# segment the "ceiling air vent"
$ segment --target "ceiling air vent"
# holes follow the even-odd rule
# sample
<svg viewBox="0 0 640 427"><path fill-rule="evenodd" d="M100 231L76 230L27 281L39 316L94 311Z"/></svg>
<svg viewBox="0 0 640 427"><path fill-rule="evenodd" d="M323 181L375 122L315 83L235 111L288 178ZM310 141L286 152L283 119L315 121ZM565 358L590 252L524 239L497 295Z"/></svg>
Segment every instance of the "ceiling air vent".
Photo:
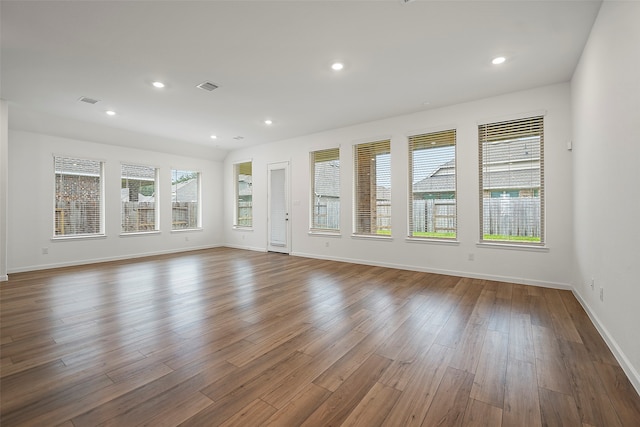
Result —
<svg viewBox="0 0 640 427"><path fill-rule="evenodd" d="M204 82L196 86L199 88L208 91L212 91L218 88L219 86L211 82L207 81Z"/></svg>
<svg viewBox="0 0 640 427"><path fill-rule="evenodd" d="M95 104L99 102L99 100L94 99L87 97L82 96L82 97L79 98L79 101L82 102L90 104Z"/></svg>

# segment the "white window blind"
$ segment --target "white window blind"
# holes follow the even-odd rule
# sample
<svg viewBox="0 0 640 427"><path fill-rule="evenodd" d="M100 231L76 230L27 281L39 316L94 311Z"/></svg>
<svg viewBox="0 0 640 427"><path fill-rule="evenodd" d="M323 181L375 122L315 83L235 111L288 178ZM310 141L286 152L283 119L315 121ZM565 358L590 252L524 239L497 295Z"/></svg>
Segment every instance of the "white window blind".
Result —
<svg viewBox="0 0 640 427"><path fill-rule="evenodd" d="M99 161L58 156L54 156L55 186L54 231L54 236L66 236L99 235L103 234L103 191L102 187L103 163Z"/></svg>
<svg viewBox="0 0 640 427"><path fill-rule="evenodd" d="M236 201L235 226L244 227L252 227L252 162L243 162L235 165Z"/></svg>
<svg viewBox="0 0 640 427"><path fill-rule="evenodd" d="M364 235L391 235L391 159L390 140L384 140L360 144L354 146L355 195L354 206L355 217L354 222L354 233Z"/></svg>
<svg viewBox="0 0 640 427"><path fill-rule="evenodd" d="M311 209L312 214L311 225L311 230L320 231L338 231L340 228L340 171L339 148L329 149L311 152L311 178L312 182L311 195L311 200L312 204Z"/></svg>
<svg viewBox="0 0 640 427"><path fill-rule="evenodd" d="M172 230L193 229L200 227L200 205L199 201L200 193L200 172L181 170L172 170Z"/></svg>
<svg viewBox="0 0 640 427"><path fill-rule="evenodd" d="M452 239L456 238L457 228L456 185L456 129L438 132L409 136L409 174L411 185L409 196L409 237Z"/></svg>
<svg viewBox="0 0 640 427"><path fill-rule="evenodd" d="M544 139L543 116L479 125L479 134L480 230L480 241L490 242L494 241L523 244L544 244Z"/></svg>
<svg viewBox="0 0 640 427"><path fill-rule="evenodd" d="M158 230L158 226L156 204L157 180L157 169L152 167L129 164L121 164L121 233L132 233Z"/></svg>

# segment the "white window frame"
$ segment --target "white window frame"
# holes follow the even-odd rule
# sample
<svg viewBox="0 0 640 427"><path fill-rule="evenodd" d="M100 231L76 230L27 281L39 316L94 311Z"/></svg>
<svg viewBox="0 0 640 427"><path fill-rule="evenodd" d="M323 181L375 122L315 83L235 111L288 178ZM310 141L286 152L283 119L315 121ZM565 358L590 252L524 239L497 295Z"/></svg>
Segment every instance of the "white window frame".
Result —
<svg viewBox="0 0 640 427"><path fill-rule="evenodd" d="M53 192L53 197L52 240L78 239L87 238L98 238L105 237L105 161L100 159L96 159L80 156L76 156L53 154L53 175L54 179ZM99 163L99 179L98 188L99 192L98 227L98 231L91 233L80 233L66 234L66 228L65 209L58 207L57 194L57 188L58 174L56 166L57 159L61 159L64 162L92 162ZM88 174L77 173L69 175L84 176L96 176ZM55 234L59 230L63 230L63 234Z"/></svg>
<svg viewBox="0 0 640 427"><path fill-rule="evenodd" d="M178 232L202 229L201 221L202 217L202 190L201 186L202 178L202 173L199 171L191 169L185 169L171 168L171 207L172 211L171 218L171 232ZM177 185L175 180L178 174L197 174L196 179L197 191L196 189L197 203L197 208L195 213L191 214L187 208L187 227L181 228L176 228L176 225L182 224L184 221L176 221L174 208L175 209L183 206L175 206L175 203L190 203L188 202L180 202L175 200L178 195L178 188L173 187ZM189 220L195 215L195 226L189 226Z"/></svg>
<svg viewBox="0 0 640 427"><path fill-rule="evenodd" d="M353 195L353 237L360 237L386 239L391 239L392 235L391 214L392 203L391 198L392 185L391 180L392 161L391 156L391 140L388 138L354 144L353 149L354 180L353 183L354 190ZM369 169L369 174L365 174L370 177L371 169L371 162L376 160L371 156L389 154L389 204L388 208L389 212L389 233L379 231L385 227L378 227L379 218L379 210L377 202L378 198L378 190L377 179L375 184L376 200L375 213L371 205L371 193L363 193L369 195L369 199L368 209L361 212L358 206L359 202L359 197L363 195L360 191L360 176L364 179L365 175L360 174L360 162L367 161L368 165L363 166L363 172ZM368 227L360 227L361 219L366 224L366 217L367 211L370 216L368 220ZM369 187L371 190L371 178L369 178ZM373 223L372 217L375 218L375 226ZM364 228L369 228L368 232Z"/></svg>
<svg viewBox="0 0 640 427"><path fill-rule="evenodd" d="M545 247L545 193L544 170L544 113L539 113L513 119L479 123L478 127L479 171L479 245L496 245L528 247ZM506 143L512 141L521 141L525 139L539 137L539 146L530 146L539 149L538 167L539 173L539 186L538 190L539 206L539 223L532 225L539 228L539 241L528 240L526 236L510 239L486 238L486 236L493 235L499 236L503 233L491 234L485 232L484 205L486 192L492 193L500 190L485 184L484 174L489 172L483 158L487 144ZM536 170L525 163L534 161L534 154L531 154L531 160L526 160L515 158L506 162L501 161L501 168L494 166L492 171L507 171L524 169L531 170ZM503 192L509 195L517 190L521 199L523 193L531 193L531 197L535 197L535 187L526 188L511 184L510 188L505 188ZM526 229L532 227L527 225Z"/></svg>
<svg viewBox="0 0 640 427"><path fill-rule="evenodd" d="M457 132L455 128L425 132L408 136L408 175L409 179L408 198L408 238L413 239L427 241L431 240L440 241L456 241L458 233L457 220L457 208L458 202L457 195ZM435 230L419 232L415 230L416 226L414 222L414 175L414 152L418 151L422 151L426 152L430 149L444 148L445 147L453 147L453 187L451 191L447 191L447 193L453 193L453 209L445 206L445 210L444 217L438 219L433 211L431 227ZM452 232L454 236L446 236L447 232L437 234L438 222L445 224L447 229L453 225ZM432 200L452 200L447 198L441 198L437 197ZM432 209L438 209L434 202ZM430 227L425 224L425 229ZM426 175L423 179L427 179Z"/></svg>
<svg viewBox="0 0 640 427"><path fill-rule="evenodd" d="M245 229L253 229L253 185L252 183L254 174L253 169L253 164L252 160L248 160L235 163L233 164L234 184L234 222L233 224L234 228ZM252 201L251 208L251 215L249 224L242 224L240 223L242 219L240 213L241 208L240 203L240 169L244 164L249 164L251 168L251 182L249 183L251 190L251 197Z"/></svg>
<svg viewBox="0 0 640 427"><path fill-rule="evenodd" d="M309 231L313 234L323 234L340 235L341 223L340 218L341 212L340 179L341 181L340 170L340 147L317 150L310 152L310 182ZM318 157L324 157L330 161L337 161L337 191L338 210L337 219L337 227L321 227L316 220L316 210L319 209L319 205L322 195L317 192L316 172L316 168Z"/></svg>
<svg viewBox="0 0 640 427"><path fill-rule="evenodd" d="M153 229L139 229L132 231L125 231L123 221L124 223L124 203L121 199L120 205L121 211L121 228L120 235L130 235L156 233L160 231L160 206L159 197L160 193L159 188L159 168L152 166L129 162L121 162L121 171L120 178L121 182L120 186L122 198L122 179L134 179L131 177L124 177L123 167L137 167L153 169L154 173L154 194L153 223ZM141 216L140 207L139 206L134 209L136 213L138 221ZM143 223L141 227L146 227L147 223ZM148 217L146 214L144 217Z"/></svg>

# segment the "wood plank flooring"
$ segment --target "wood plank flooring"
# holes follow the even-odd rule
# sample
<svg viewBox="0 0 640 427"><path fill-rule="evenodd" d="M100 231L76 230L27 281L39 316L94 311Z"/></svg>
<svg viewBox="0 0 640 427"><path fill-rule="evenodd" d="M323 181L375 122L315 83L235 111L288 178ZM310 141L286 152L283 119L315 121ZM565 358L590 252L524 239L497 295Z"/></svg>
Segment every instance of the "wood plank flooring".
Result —
<svg viewBox="0 0 640 427"><path fill-rule="evenodd" d="M379 426L640 426L640 398L578 302L566 291L223 248L174 255L10 275L10 281L0 284L0 382L1 426L11 426Z"/></svg>

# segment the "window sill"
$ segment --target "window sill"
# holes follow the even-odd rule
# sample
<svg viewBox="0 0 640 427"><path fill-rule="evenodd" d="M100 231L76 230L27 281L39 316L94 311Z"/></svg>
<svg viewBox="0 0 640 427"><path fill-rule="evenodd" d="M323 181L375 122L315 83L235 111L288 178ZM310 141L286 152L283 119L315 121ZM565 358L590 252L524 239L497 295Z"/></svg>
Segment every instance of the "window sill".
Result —
<svg viewBox="0 0 640 427"><path fill-rule="evenodd" d="M234 225L233 228L234 230L243 231L254 231L253 227L251 226L240 226Z"/></svg>
<svg viewBox="0 0 640 427"><path fill-rule="evenodd" d="M353 234L350 236L354 239L363 240L370 240L389 241L393 241L393 236L375 235Z"/></svg>
<svg viewBox="0 0 640 427"><path fill-rule="evenodd" d="M341 233L339 232L325 231L311 231L311 229L308 233L309 236L326 237L338 238L342 237Z"/></svg>
<svg viewBox="0 0 640 427"><path fill-rule="evenodd" d="M442 239L428 238L412 237L408 237L404 240L409 243L429 244L448 245L459 245L460 243L457 239Z"/></svg>
<svg viewBox="0 0 640 427"><path fill-rule="evenodd" d="M154 230L152 231L131 232L124 233L120 233L119 237L132 237L136 236L155 235L160 235L162 231L158 230Z"/></svg>
<svg viewBox="0 0 640 427"><path fill-rule="evenodd" d="M186 229L172 229L171 232L172 233L192 232L195 231L203 231L203 228L190 228Z"/></svg>
<svg viewBox="0 0 640 427"><path fill-rule="evenodd" d="M107 237L106 234L94 234L90 235L85 235L55 236L51 238L51 242L60 241L83 240L105 239Z"/></svg>
<svg viewBox="0 0 640 427"><path fill-rule="evenodd" d="M478 242L475 247L482 248L502 249L513 250L527 251L538 252L549 252L549 247L542 245L527 245L523 244L501 243Z"/></svg>

